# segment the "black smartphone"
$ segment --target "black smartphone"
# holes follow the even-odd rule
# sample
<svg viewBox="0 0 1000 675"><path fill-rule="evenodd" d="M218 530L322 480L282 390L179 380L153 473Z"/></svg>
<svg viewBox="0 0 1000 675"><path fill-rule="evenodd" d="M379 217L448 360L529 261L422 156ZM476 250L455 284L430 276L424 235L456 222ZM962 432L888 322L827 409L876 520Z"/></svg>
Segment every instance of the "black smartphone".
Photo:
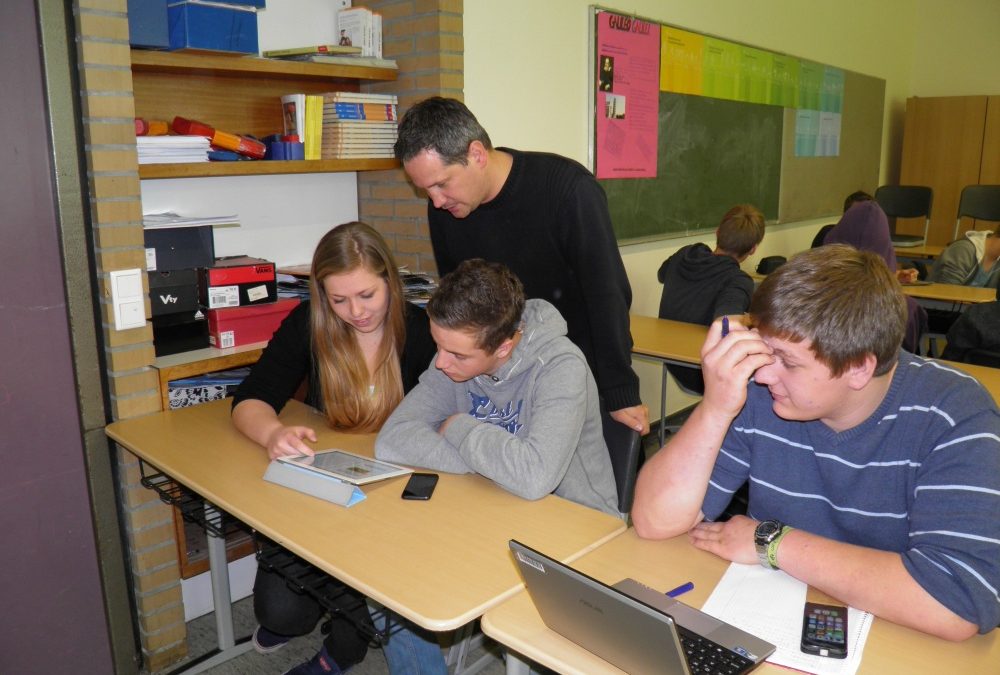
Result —
<svg viewBox="0 0 1000 675"><path fill-rule="evenodd" d="M430 499L438 480L438 475L433 473L424 473L414 472L410 477L401 495L403 499L422 500L426 500Z"/></svg>
<svg viewBox="0 0 1000 675"><path fill-rule="evenodd" d="M848 613L845 607L806 602L805 606L801 639L801 650L806 653L835 658L845 658L847 654Z"/></svg>

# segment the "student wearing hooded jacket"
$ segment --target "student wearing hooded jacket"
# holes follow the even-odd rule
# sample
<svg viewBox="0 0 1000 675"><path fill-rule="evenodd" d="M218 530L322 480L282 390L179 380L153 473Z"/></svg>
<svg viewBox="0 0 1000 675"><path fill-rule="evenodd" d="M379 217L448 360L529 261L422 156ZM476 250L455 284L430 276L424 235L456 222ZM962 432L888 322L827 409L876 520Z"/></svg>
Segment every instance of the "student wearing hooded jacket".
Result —
<svg viewBox="0 0 1000 675"><path fill-rule="evenodd" d="M566 336L567 322L549 302L539 299L525 300L521 281L502 264L470 258L444 277L427 307L433 337L438 347L437 358L384 424L376 440L376 458L453 473L479 473L511 493L527 499L539 499L551 493L607 513L617 514L617 494L610 458L604 439L596 384L582 353Z"/></svg>
<svg viewBox="0 0 1000 675"><path fill-rule="evenodd" d="M965 233L965 238L959 239L949 244L936 261L928 278L934 282L973 286L997 288L1000 281L1000 265L996 264L1000 256L1000 226L994 231L981 231L971 230Z"/></svg>
<svg viewBox="0 0 1000 675"><path fill-rule="evenodd" d="M764 216L755 206L741 203L727 211L716 231L716 246L714 250L702 243L685 246L664 261L658 271L658 279L663 285L659 313L659 318L695 323L707 326L715 319L724 315L746 313L755 287L752 278L740 269L740 264L755 251L764 236L765 226ZM699 393L704 389L700 370L680 367L669 370L675 379L685 388Z"/></svg>

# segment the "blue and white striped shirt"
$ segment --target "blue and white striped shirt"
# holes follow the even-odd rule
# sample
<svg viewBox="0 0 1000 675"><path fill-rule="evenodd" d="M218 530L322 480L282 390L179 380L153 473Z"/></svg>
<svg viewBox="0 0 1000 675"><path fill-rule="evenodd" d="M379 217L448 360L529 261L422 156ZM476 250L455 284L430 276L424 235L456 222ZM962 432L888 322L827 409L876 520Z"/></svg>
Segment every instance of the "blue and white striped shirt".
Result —
<svg viewBox="0 0 1000 675"><path fill-rule="evenodd" d="M803 422L787 421L775 416L767 387L750 383L747 403L730 427L715 465L703 507L707 519L718 518L734 491L750 478L750 517L760 520L773 519L834 540L901 553L906 569L925 590L956 614L979 625L981 633L997 628L1000 618L1000 414L991 397L974 378L935 362L902 352L890 388L877 411L862 424L838 434L819 421Z"/></svg>

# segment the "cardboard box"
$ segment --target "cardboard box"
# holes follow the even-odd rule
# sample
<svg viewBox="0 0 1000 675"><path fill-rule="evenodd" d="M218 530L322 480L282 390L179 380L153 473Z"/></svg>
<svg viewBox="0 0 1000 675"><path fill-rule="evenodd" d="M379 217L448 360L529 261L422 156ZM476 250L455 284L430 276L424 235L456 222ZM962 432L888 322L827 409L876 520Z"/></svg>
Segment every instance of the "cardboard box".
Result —
<svg viewBox="0 0 1000 675"><path fill-rule="evenodd" d="M208 330L208 322L203 312L197 311L159 315L151 318L154 340L154 351L156 356L164 356L182 352L205 348L210 345Z"/></svg>
<svg viewBox="0 0 1000 675"><path fill-rule="evenodd" d="M218 348L236 347L252 343L269 341L280 324L298 303L298 298L283 298L275 302L260 305L207 310L210 344Z"/></svg>
<svg viewBox="0 0 1000 675"><path fill-rule="evenodd" d="M183 269L185 270L156 271L148 273L150 306L152 316L175 313L196 311L199 307L198 276L196 269Z"/></svg>
<svg viewBox="0 0 1000 675"><path fill-rule="evenodd" d="M169 228L144 228L144 241L148 271L168 271L211 266L215 261L213 229L209 224L204 226Z"/></svg>
<svg viewBox="0 0 1000 675"><path fill-rule="evenodd" d="M167 0L128 0L127 5L130 46L159 49L165 49L169 47L169 40Z"/></svg>
<svg viewBox="0 0 1000 675"><path fill-rule="evenodd" d="M257 17L254 7L225 6L215 3L203 3L196 0L171 2L168 7L169 41L171 50L191 50L239 53L256 55L258 51Z"/></svg>
<svg viewBox="0 0 1000 675"><path fill-rule="evenodd" d="M214 264L199 271L199 290L201 304L209 309L215 309L255 305L274 302L277 298L275 267L274 263L263 259L246 256L233 256L214 260Z"/></svg>

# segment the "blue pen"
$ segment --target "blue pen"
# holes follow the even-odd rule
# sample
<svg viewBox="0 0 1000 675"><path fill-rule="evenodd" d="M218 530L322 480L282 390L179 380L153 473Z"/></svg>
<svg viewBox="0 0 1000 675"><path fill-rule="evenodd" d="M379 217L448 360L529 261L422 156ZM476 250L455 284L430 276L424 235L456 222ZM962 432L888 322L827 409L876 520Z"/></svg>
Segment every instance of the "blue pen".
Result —
<svg viewBox="0 0 1000 675"><path fill-rule="evenodd" d="M721 335L724 339L729 333L729 321L728 316L723 316L722 319Z"/></svg>
<svg viewBox="0 0 1000 675"><path fill-rule="evenodd" d="M666 597L674 598L687 592L694 589L694 583L689 581L665 593ZM725 323L724 326L725 329Z"/></svg>

